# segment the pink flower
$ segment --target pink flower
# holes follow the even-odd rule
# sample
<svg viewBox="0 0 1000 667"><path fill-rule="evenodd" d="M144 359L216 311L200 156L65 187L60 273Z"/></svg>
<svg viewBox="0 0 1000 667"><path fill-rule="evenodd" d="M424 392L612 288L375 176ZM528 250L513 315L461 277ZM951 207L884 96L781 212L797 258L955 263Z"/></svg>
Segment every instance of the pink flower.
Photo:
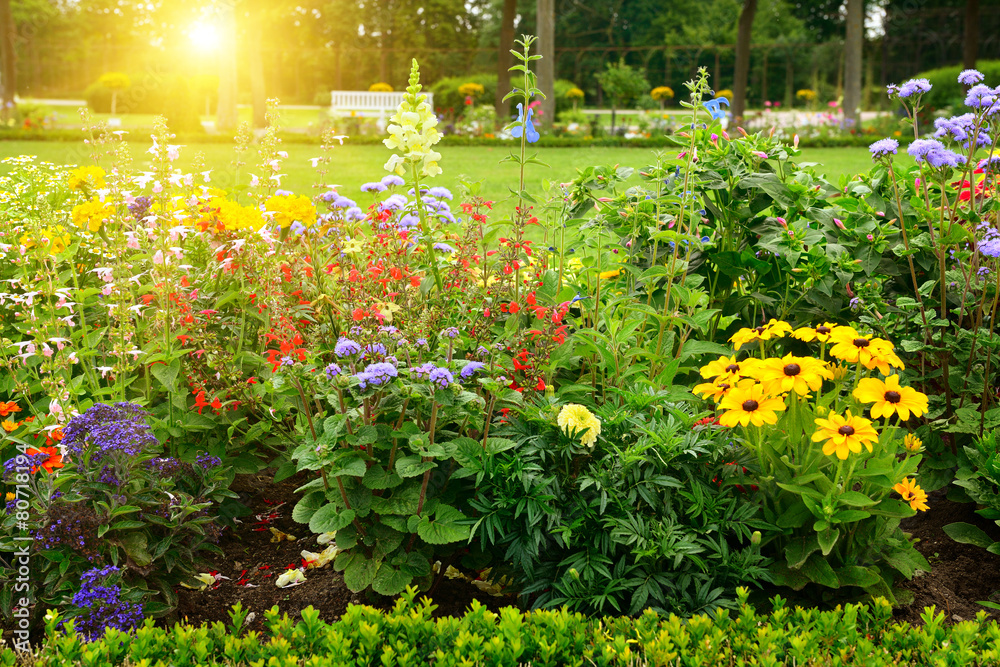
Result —
<svg viewBox="0 0 1000 667"><path fill-rule="evenodd" d="M833 221L838 228L842 230L846 228L845 227L841 220L837 219L838 218L833 218Z"/></svg>
<svg viewBox="0 0 1000 667"><path fill-rule="evenodd" d="M154 254L153 259L152 257L152 262L157 265L162 265L165 263L164 259L164 255L162 250L157 250Z"/></svg>

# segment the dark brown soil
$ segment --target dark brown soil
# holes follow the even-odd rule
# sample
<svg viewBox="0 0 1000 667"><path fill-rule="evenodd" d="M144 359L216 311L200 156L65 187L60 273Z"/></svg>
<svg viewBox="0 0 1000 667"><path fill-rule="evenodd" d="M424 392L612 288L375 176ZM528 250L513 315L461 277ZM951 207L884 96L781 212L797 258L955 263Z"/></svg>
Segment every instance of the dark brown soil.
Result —
<svg viewBox="0 0 1000 667"><path fill-rule="evenodd" d="M345 586L342 576L331 567L306 570L306 582L295 587L277 588L274 580L290 566L301 566L301 551L319 552L323 550L307 527L290 519L292 510L298 498L294 490L310 479L296 477L275 485L267 475L246 475L238 478L232 488L253 512L233 529L226 529L219 544L224 553L220 556L210 555L202 571L228 576L204 591L180 589L177 615L166 620L180 619L193 623L220 621L230 623L229 612L237 602L255 615L247 627L261 631L265 611L276 605L292 618L299 618L302 609L312 605L327 622L338 619L352 602L390 609L394 600L385 597L371 598L353 593ZM435 614L441 616L462 616L474 599L492 610L518 603L514 596L494 597L479 590L466 580L444 578L430 596L437 607ZM275 537L272 528L298 539L272 542Z"/></svg>
<svg viewBox="0 0 1000 667"><path fill-rule="evenodd" d="M925 607L935 606L937 612L944 612L948 623L973 619L980 610L999 620L1000 612L978 604L978 600L1000 602L1000 556L992 554L977 546L955 542L943 532L943 527L951 523L966 522L982 528L991 538L1000 540L1000 529L993 523L975 514L976 505L969 503L954 503L945 498L941 491L930 494L928 502L930 509L902 522L902 527L917 540L917 548L931 564L932 572L917 575L913 580L902 583L901 587L912 592L915 598L912 604L895 609L895 619L921 625L920 617Z"/></svg>

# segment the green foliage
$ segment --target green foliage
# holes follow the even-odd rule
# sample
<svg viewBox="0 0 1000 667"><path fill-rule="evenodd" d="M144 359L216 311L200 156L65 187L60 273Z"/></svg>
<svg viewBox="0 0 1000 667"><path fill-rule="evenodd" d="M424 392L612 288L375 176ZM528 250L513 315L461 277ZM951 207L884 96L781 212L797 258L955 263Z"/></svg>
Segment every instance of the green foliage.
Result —
<svg viewBox="0 0 1000 667"><path fill-rule="evenodd" d="M733 604L736 586L767 579L766 562L750 539L755 530L767 527L757 515L757 507L745 498L748 477L740 473L742 460L722 432L692 427L693 418L674 405L651 410L638 403L597 410L602 421L600 442L592 449L555 425L559 405L553 402L526 408L497 434L512 441L512 448L490 453L468 464L477 481L475 534L484 552L496 554L499 571L512 573L514 584L536 607L562 607L590 614L637 614L646 608L688 614Z"/></svg>
<svg viewBox="0 0 1000 667"><path fill-rule="evenodd" d="M633 68L621 60L616 64L608 63L605 70L597 75L597 79L606 95L611 98L613 108L625 106L630 103L650 89L644 70Z"/></svg>
<svg viewBox="0 0 1000 667"><path fill-rule="evenodd" d="M125 114L134 113L160 114L167 117L171 130L177 132L201 132L201 127L199 115L204 103L204 96L195 94L192 89L192 84L187 78L177 75L148 72L131 77L131 86L117 89L116 112ZM96 113L111 113L113 89L99 81L88 86L84 94L89 108ZM200 79L194 85L201 85Z"/></svg>
<svg viewBox="0 0 1000 667"><path fill-rule="evenodd" d="M787 665L863 665L867 667L952 665L956 667L990 664L1000 660L1000 627L982 612L974 619L951 625L945 623L945 614L930 607L923 613L921 626L893 622L890 604L878 598L869 605L851 604L828 611L788 607L780 597L773 598L771 612L759 613L746 604L746 589L742 590L740 611L721 610L713 614L699 614L687 620L648 612L637 618L590 619L566 610L524 612L508 607L494 614L475 601L463 617L431 618L435 607L426 598L417 603L412 588L387 612L353 604L339 620L327 623L310 607L303 610L300 621L281 614L276 606L265 613L266 633L241 630L245 611L233 609L233 624L145 626L130 634L111 630L102 638L88 644L74 631L57 632L58 619L51 619L44 644L35 651L35 664L116 666L135 662L154 666L207 667L241 664L280 667L384 663L410 667L428 664L449 667L483 664L511 667L525 664L619 666L639 664L703 667L734 664ZM20 659L11 647L0 650L0 667L15 667Z"/></svg>
<svg viewBox="0 0 1000 667"><path fill-rule="evenodd" d="M994 429L975 441L974 446L965 446L954 481L954 485L961 488L980 508L975 511L979 515L1000 525L1000 430ZM944 526L944 531L953 539L958 542L976 545L994 554L1000 553L1000 541L996 541L980 528L965 522L958 522Z"/></svg>
<svg viewBox="0 0 1000 667"><path fill-rule="evenodd" d="M959 64L926 71L917 74L912 78L926 78L932 86L931 91L923 96L923 102L932 109L940 109L944 107L954 107L957 113L961 113L958 109L962 107L965 96L965 87L957 81L958 75L966 68ZM1000 60L978 60L975 68L984 74L987 82L1000 81Z"/></svg>

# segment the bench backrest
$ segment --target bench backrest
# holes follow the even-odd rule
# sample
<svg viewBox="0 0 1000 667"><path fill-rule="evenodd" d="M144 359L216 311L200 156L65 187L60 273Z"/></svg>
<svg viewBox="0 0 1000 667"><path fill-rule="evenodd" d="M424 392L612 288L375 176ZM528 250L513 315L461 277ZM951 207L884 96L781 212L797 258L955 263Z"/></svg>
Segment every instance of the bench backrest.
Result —
<svg viewBox="0 0 1000 667"><path fill-rule="evenodd" d="M331 91L331 110L382 111L388 111L395 110L404 99L405 92L340 91ZM427 100L433 110L433 94L427 91Z"/></svg>

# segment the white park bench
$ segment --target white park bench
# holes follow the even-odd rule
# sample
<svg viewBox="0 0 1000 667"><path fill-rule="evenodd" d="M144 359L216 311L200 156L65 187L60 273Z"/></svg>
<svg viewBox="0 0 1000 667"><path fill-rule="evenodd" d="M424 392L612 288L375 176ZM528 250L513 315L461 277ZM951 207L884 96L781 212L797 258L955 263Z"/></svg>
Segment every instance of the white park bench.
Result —
<svg viewBox="0 0 1000 667"><path fill-rule="evenodd" d="M336 91L331 91L331 114L378 118L380 126L384 126L386 120L397 108L404 98L405 92ZM427 91L427 101L433 110L433 94Z"/></svg>

